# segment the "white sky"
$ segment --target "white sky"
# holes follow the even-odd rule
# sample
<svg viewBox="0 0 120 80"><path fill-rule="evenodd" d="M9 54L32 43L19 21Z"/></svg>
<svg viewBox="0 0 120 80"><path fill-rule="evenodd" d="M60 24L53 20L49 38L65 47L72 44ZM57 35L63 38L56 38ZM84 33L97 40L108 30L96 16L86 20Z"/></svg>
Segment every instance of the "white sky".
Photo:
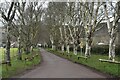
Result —
<svg viewBox="0 0 120 80"><path fill-rule="evenodd" d="M45 2L43 6L43 8L46 8L48 3L48 0L0 0L0 3L11 2L11 1L19 1L19 2L22 2L23 1L23 2L26 1L28 5L29 4L29 2L36 2L37 1L37 2L39 1L39 2ZM2 27L3 25L2 22L0 21L0 27ZM0 15L0 19L1 19L1 15ZM46 2L45 1L46 1ZM16 17L16 16L15 17Z"/></svg>
<svg viewBox="0 0 120 80"><path fill-rule="evenodd" d="M120 0L0 0L0 4L2 2L7 2L5 1L9 2L13 1L18 2L16 1L22 2L20 1L27 2L37 2L35 1L39 2L37 1L42 2L46 1L51 2L69 2L67 1L72 2L96 2L101 1L99 2L112 1L113 2L120 1Z"/></svg>
<svg viewBox="0 0 120 80"><path fill-rule="evenodd" d="M90 1L95 1L96 2L96 1L106 1L106 0L0 0L0 3L3 3L7 1L7 2L12 2L12 1L19 1L19 2L22 2L23 1L23 2L26 2L29 3L29 2L45 2L46 1L46 4L45 3L43 7L47 7L47 3L53 1L53 2L66 2L66 1L75 2L75 1L87 1L90 2ZM116 2L116 1L120 1L120 0L109 0L109 1ZM3 26L2 22L0 22L0 27ZM1 15L0 15L0 18L1 18ZM107 0L108 1L108 0ZM111 19L112 20L112 19Z"/></svg>

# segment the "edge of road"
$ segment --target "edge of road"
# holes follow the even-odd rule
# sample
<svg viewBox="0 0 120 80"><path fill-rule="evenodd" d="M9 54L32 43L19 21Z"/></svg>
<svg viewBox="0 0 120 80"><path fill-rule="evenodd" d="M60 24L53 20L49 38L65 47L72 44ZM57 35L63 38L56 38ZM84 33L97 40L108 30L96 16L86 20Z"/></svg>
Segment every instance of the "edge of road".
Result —
<svg viewBox="0 0 120 80"><path fill-rule="evenodd" d="M117 78L115 77L114 77L111 75L100 71L92 67L90 67L86 65L75 62L74 62L70 60L59 56L53 53L46 50L47 49L40 48L39 50L43 49L44 50L49 53L61 58L73 63L76 64L80 65L87 68L96 73L107 77L105 79L109 78L107 79L112 78ZM13 78L18 78L23 75L41 66L43 62L43 58L40 50L41 61L40 64L36 65L33 67L24 71L24 72L14 75L16 76L10 77ZM58 79L59 79L59 78L58 77ZM94 79L94 78L93 77L93 79ZM98 79L99 79L99 78L98 77ZM103 79L104 79L104 78L103 77Z"/></svg>
<svg viewBox="0 0 120 80"><path fill-rule="evenodd" d="M43 58L41 54L41 51L40 52L40 53L39 53L41 57L41 60L39 64L35 65L32 67L28 69L27 69L24 71L15 75L9 78L18 78L23 75L37 68L42 64L43 60ZM41 49L40 47L39 50L42 50Z"/></svg>
<svg viewBox="0 0 120 80"><path fill-rule="evenodd" d="M118 78L120 77L115 77L110 74L106 73L105 73L94 68L80 63L75 62L77 61L72 61L66 58L62 57L58 55L48 51L45 49L43 49L50 53L64 59L66 59L66 60L71 62L82 66L87 68L96 73L107 77L108 78Z"/></svg>

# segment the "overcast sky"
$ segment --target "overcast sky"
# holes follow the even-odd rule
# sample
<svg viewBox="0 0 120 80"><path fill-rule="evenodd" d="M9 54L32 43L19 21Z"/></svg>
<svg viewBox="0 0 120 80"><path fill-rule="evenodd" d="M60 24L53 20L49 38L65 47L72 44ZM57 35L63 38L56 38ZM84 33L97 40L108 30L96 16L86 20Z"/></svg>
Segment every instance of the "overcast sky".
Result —
<svg viewBox="0 0 120 80"><path fill-rule="evenodd" d="M46 4L45 3L43 7L46 7L47 3L51 1L54 1L54 2L66 2L67 1L75 2L75 1L106 1L106 0L0 0L0 3L3 3L7 1L7 2L12 2L12 1L19 1L19 2L24 1L25 2L26 1L28 4L29 2L36 2L37 1L37 2L43 2L43 1L46 1ZM120 0L109 0L109 1L115 2ZM2 22L0 21L0 27L3 26ZM1 18L1 15L0 15L0 18ZM108 0L107 0L108 1Z"/></svg>

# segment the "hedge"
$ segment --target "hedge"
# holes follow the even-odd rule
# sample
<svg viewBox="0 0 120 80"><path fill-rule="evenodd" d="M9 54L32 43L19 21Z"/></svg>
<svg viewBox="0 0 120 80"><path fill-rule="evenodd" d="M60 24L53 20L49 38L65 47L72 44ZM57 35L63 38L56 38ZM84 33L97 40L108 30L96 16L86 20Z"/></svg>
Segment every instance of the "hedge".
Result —
<svg viewBox="0 0 120 80"><path fill-rule="evenodd" d="M109 45L94 45L96 46L92 46L91 52L95 54L108 54L109 52ZM116 46L115 50L116 54L115 52L116 55L120 55L120 46ZM70 51L73 51L73 47L71 45L70 47ZM85 45L82 50L84 53L85 51ZM80 52L81 50L79 46L77 51ZM59 49L61 49L60 45L57 49L61 50ZM66 50L66 46L64 49Z"/></svg>

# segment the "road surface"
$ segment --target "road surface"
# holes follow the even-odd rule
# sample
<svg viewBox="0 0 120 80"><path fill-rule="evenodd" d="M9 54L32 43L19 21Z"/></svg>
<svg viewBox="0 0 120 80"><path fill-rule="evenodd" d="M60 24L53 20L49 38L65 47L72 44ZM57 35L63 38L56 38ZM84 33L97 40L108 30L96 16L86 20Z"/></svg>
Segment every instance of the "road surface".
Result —
<svg viewBox="0 0 120 80"><path fill-rule="evenodd" d="M104 75L100 73L87 68L85 66L71 62L65 59L59 57L46 51L43 49L41 49L41 54L43 58L43 60L40 66L33 70L32 70L29 72L19 77L22 78L104 78L107 76L104 76Z"/></svg>

